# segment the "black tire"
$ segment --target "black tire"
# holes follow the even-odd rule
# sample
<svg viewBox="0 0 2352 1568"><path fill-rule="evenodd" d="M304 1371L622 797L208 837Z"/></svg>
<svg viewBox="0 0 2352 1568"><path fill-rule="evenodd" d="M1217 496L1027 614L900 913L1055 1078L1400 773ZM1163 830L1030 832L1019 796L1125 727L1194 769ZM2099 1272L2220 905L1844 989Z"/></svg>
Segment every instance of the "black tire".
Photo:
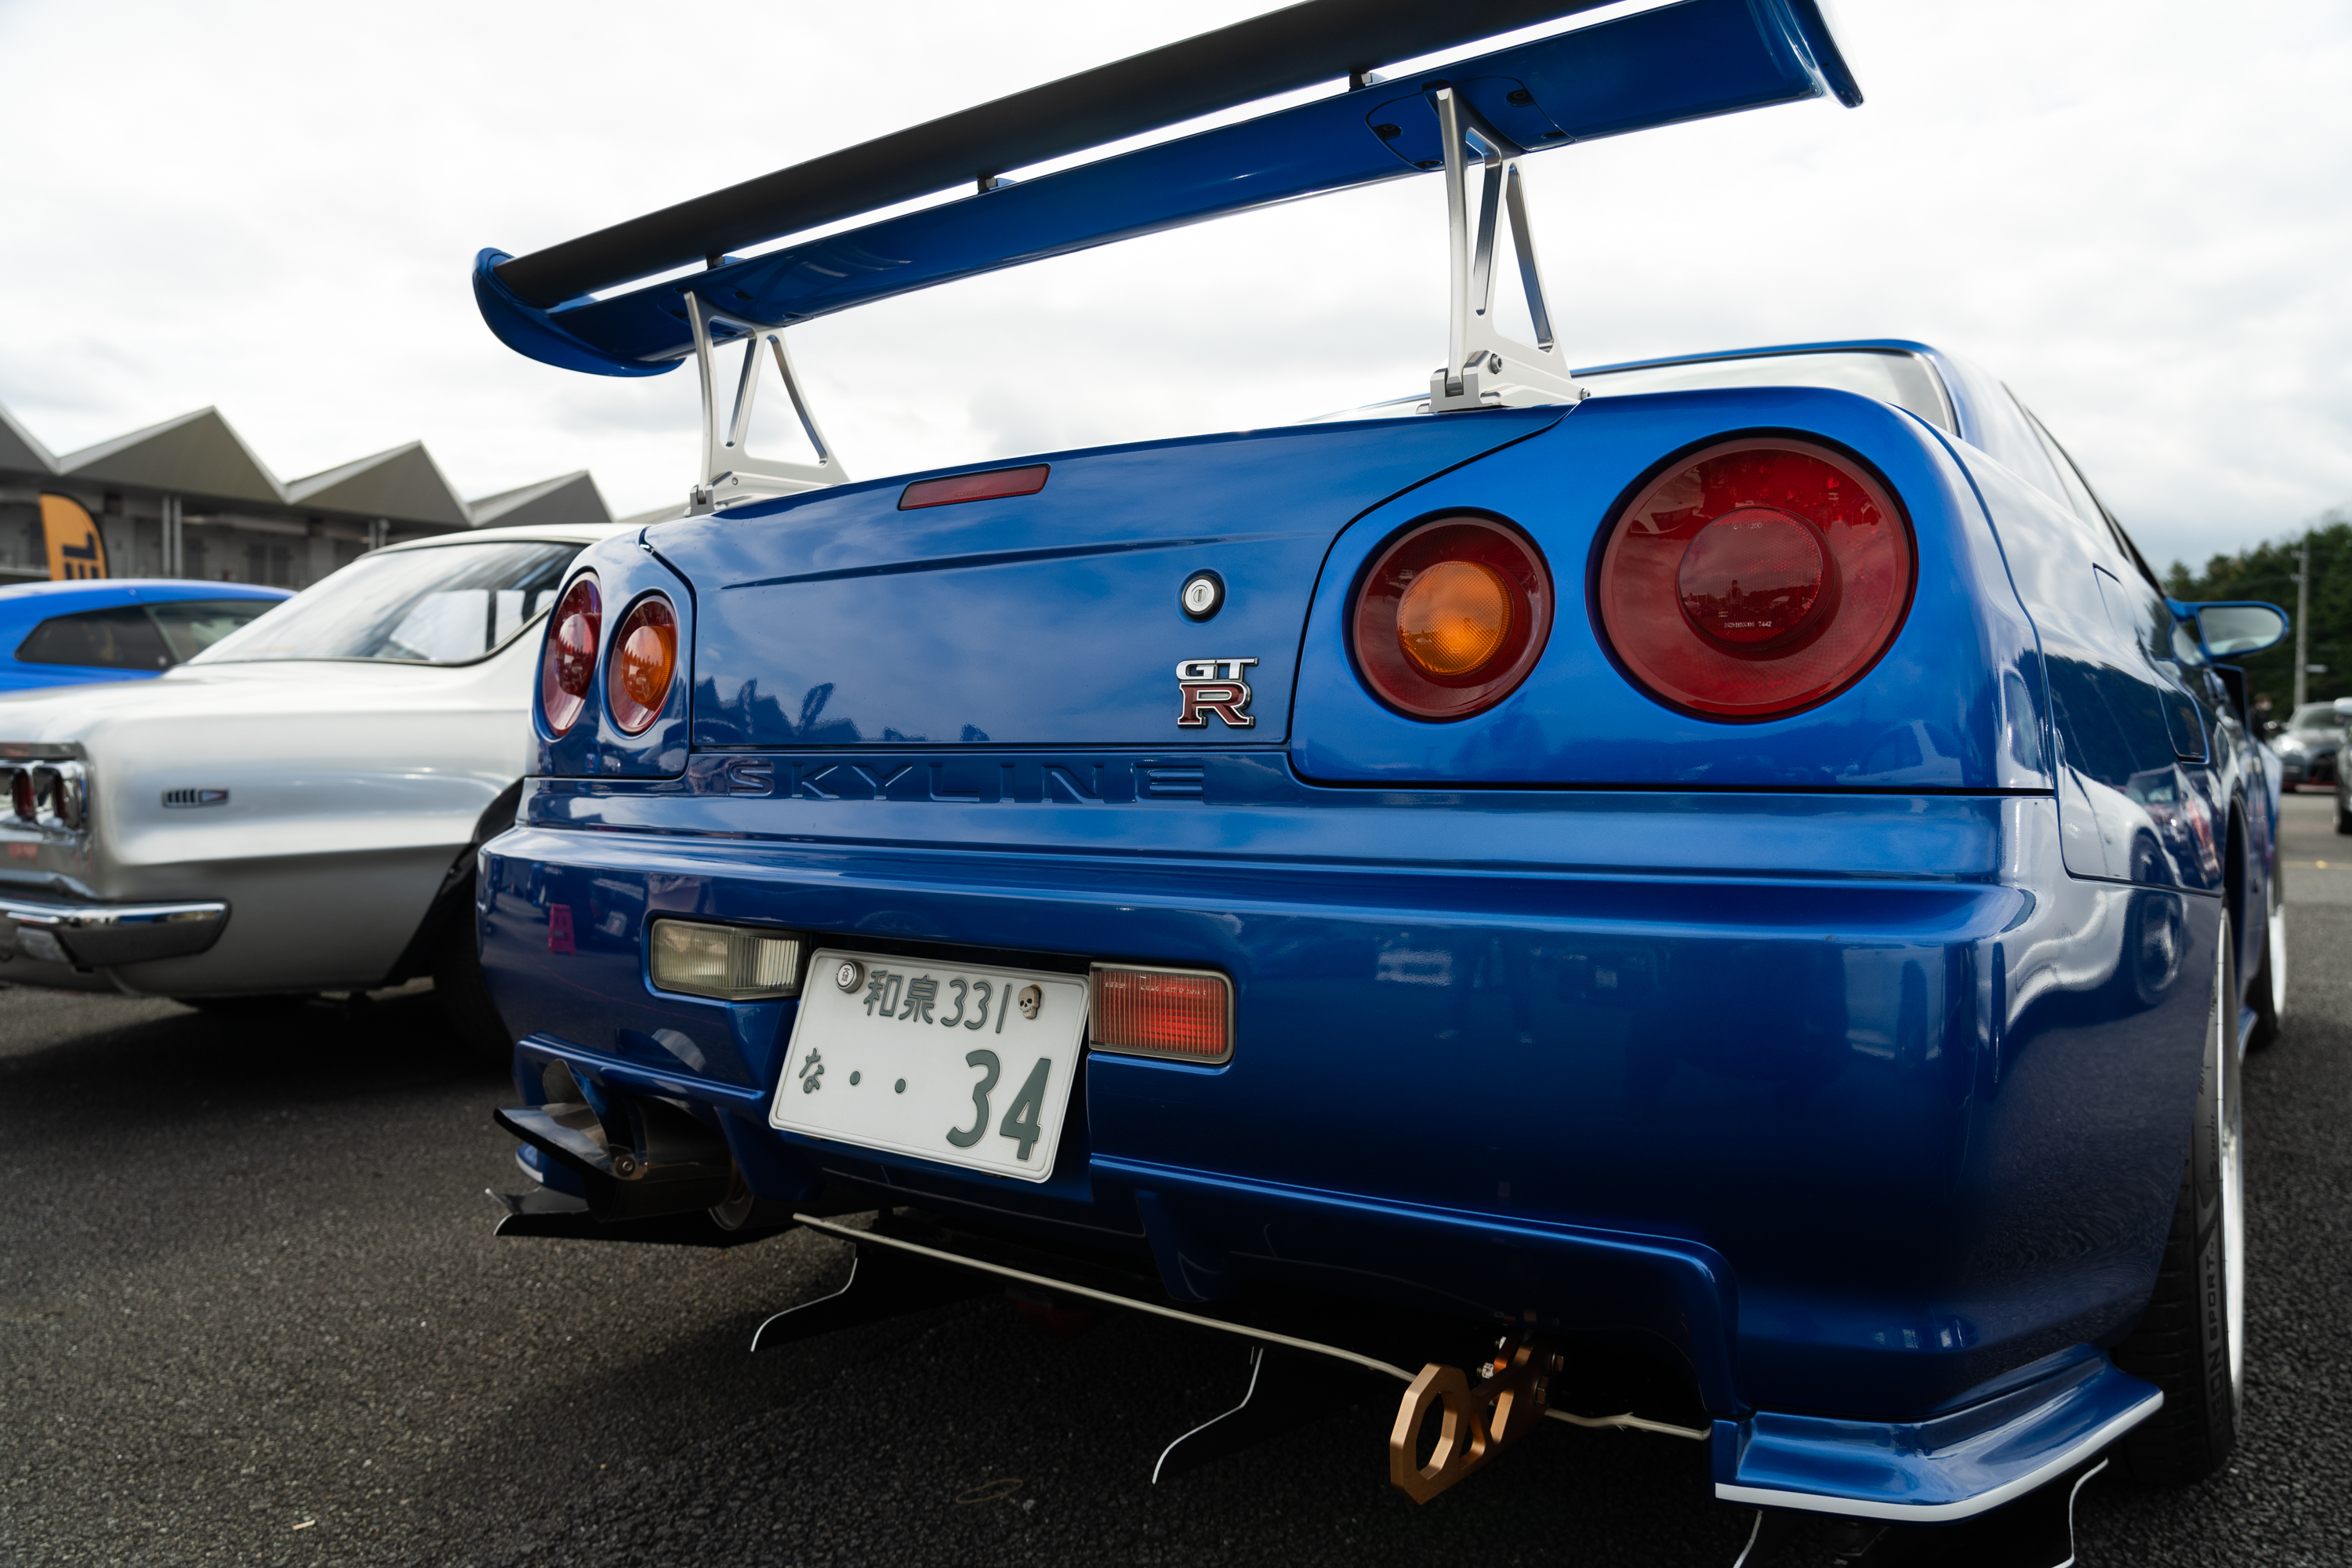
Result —
<svg viewBox="0 0 2352 1568"><path fill-rule="evenodd" d="M459 904L436 941L431 969L436 1001L451 1031L471 1054L488 1065L510 1068L514 1042L498 1011L480 968L473 919L473 901L469 896Z"/></svg>
<svg viewBox="0 0 2352 1568"><path fill-rule="evenodd" d="M2336 795L2335 832L2339 835L2352 836L2352 802L2347 802L2347 792L2340 787Z"/></svg>
<svg viewBox="0 0 2352 1568"><path fill-rule="evenodd" d="M2229 923L2225 915L2189 1155L2155 1287L2140 1324L2114 1354L2117 1366L2162 1388L2163 1408L2125 1437L2122 1448L2134 1479L2154 1486L2180 1487L2210 1476L2221 1467L2237 1442L2242 1407L2243 1221L2240 1064L2232 1013L2225 1001L2236 995Z"/></svg>
<svg viewBox="0 0 2352 1568"><path fill-rule="evenodd" d="M2267 880L2263 947L2256 973L2249 987L2247 1000L2256 1016L2247 1043L2248 1050L2266 1048L2279 1037L2285 1002L2286 963L2285 952L2285 912L2280 867L2274 866Z"/></svg>

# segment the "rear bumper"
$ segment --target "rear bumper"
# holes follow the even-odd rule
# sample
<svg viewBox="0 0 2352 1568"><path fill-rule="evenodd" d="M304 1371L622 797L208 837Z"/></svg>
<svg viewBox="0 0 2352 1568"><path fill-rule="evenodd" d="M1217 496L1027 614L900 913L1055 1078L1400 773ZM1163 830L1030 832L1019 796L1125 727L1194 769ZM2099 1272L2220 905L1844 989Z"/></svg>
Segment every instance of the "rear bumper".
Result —
<svg viewBox="0 0 2352 1568"><path fill-rule="evenodd" d="M228 922L229 904L216 900L152 903L77 902L0 895L0 921L16 953L36 961L87 968L111 967L203 953L214 945Z"/></svg>
<svg viewBox="0 0 2352 1568"><path fill-rule="evenodd" d="M829 1188L1151 1261L1176 1300L1286 1286L1480 1321L1528 1321L1671 1363L1712 1415L1738 1426L1765 1412L1835 1411L1904 1447L1895 1429L2007 1395L2056 1355L2094 1356L2129 1328L2152 1280L2183 1152L2219 900L2064 877L2049 798L1331 793L1310 810L1076 805L1058 815L865 802L789 803L805 837L653 830L657 819L696 826L696 803L566 795L484 852L483 957L503 1015L521 1033L516 1079L530 1104L614 1090L683 1105L719 1132L758 1195L788 1204ZM794 1005L707 1003L648 988L640 936L655 913L759 922L874 953L955 950L1044 966L1125 959L1223 970L1236 990L1234 1058L1215 1068L1096 1053L1085 1058L1052 1180L1034 1186L780 1132L768 1125ZM1779 1486L1761 1467L1787 1434L1767 1423L1725 1485Z"/></svg>
<svg viewBox="0 0 2352 1568"><path fill-rule="evenodd" d="M2015 1392L1926 1422L1893 1424L1759 1413L1741 1422L1717 1421L1711 1453L1717 1498L1729 1502L1922 1524L1948 1523L1973 1517L2023 1496L2086 1461L2161 1408L2164 1395L2155 1386L2115 1368L2104 1356L2085 1356Z"/></svg>

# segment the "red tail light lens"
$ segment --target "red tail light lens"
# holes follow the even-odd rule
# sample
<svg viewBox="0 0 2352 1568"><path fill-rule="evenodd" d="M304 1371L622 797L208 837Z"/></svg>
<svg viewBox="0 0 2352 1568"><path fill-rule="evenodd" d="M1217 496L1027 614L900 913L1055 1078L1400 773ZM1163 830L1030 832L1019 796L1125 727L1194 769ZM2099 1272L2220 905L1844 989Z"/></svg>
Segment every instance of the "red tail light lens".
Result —
<svg viewBox="0 0 2352 1568"><path fill-rule="evenodd" d="M1213 1065L1228 1060L1232 1052L1230 982L1221 973L1200 972L1098 966L1094 970L1088 1035L1091 1047L1115 1052L1175 1058Z"/></svg>
<svg viewBox="0 0 2352 1568"><path fill-rule="evenodd" d="M1475 515L1434 519L1407 531L1380 552L1358 586L1350 621L1350 647L1366 682L1385 703L1412 717L1435 720L1464 719L1497 704L1520 684L1542 651L1549 628L1553 594L1548 572L1531 542L1505 524Z"/></svg>
<svg viewBox="0 0 2352 1568"><path fill-rule="evenodd" d="M1597 575L1596 599L1604 634L1626 672L1658 699L1698 714L1735 719L1773 718L1826 700L1861 678L1892 642L1910 601L1916 569L1911 532L1891 494L1846 457L1801 441L1748 438L1702 451L1646 486L1621 513L1605 546Z"/></svg>
<svg viewBox="0 0 2352 1568"><path fill-rule="evenodd" d="M37 820L38 802L31 770L20 769L15 772L10 783L11 804L15 816L23 821L29 823Z"/></svg>
<svg viewBox="0 0 2352 1568"><path fill-rule="evenodd" d="M677 621L668 599L656 593L638 601L628 613L614 641L608 698L615 725L627 734L639 734L650 726L666 705L677 667Z"/></svg>
<svg viewBox="0 0 2352 1568"><path fill-rule="evenodd" d="M582 576L566 592L551 620L542 655L541 708L550 731L559 736L570 731L582 713L593 679L601 636L602 617L601 596L593 576Z"/></svg>

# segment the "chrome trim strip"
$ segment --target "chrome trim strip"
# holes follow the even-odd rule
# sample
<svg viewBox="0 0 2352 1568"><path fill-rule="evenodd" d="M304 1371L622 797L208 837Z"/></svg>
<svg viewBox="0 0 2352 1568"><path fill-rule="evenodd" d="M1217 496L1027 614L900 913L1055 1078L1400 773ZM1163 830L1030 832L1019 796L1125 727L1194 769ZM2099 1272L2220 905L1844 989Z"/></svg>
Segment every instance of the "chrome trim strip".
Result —
<svg viewBox="0 0 2352 1568"><path fill-rule="evenodd" d="M26 929L46 933L61 944L76 963L98 968L203 953L215 942L229 920L229 905L223 901L131 904L76 904L0 896L0 919L10 922L6 934L13 943L19 931Z"/></svg>

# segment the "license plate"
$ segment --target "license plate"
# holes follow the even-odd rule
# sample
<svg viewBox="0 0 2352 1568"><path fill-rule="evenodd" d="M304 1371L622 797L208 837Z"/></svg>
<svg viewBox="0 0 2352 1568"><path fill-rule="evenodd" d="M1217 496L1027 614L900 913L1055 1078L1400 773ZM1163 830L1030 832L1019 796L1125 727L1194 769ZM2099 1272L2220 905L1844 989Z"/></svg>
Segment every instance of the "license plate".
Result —
<svg viewBox="0 0 2352 1568"><path fill-rule="evenodd" d="M770 1123L778 1129L1039 1183L1050 1175L1085 1037L1088 988L1085 976L820 950L811 961Z"/></svg>

